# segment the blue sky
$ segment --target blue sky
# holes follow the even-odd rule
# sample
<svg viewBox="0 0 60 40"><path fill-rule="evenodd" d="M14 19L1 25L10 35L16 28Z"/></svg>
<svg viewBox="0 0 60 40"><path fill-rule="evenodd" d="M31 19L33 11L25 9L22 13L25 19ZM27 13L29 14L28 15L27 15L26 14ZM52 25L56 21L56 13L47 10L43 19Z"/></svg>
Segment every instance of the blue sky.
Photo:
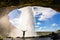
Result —
<svg viewBox="0 0 60 40"><path fill-rule="evenodd" d="M35 23L35 30L38 31L55 31L60 29L60 12L57 12L51 8L39 7L32 7L33 13L34 13ZM18 18L20 15L18 14L22 14L20 13L22 12L16 9L12 11L8 14L10 19Z"/></svg>
<svg viewBox="0 0 60 40"><path fill-rule="evenodd" d="M60 28L60 13L57 13L57 14L50 18L46 20L42 21L43 20L39 20L38 21L39 17L35 17L36 23L35 28L36 26L36 31L52 31L59 30Z"/></svg>

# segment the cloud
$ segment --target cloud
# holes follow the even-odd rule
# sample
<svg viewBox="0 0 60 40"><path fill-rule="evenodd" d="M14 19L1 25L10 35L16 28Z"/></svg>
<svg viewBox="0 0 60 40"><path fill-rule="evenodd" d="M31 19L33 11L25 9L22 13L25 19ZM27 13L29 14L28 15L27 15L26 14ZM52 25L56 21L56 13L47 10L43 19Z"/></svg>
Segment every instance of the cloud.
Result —
<svg viewBox="0 0 60 40"><path fill-rule="evenodd" d="M38 31L46 31L47 27L45 25L44 27L40 27L37 29L35 30Z"/></svg>
<svg viewBox="0 0 60 40"><path fill-rule="evenodd" d="M35 27L40 27L41 23L40 22L36 22L38 23L35 23Z"/></svg>
<svg viewBox="0 0 60 40"><path fill-rule="evenodd" d="M34 15L41 14L43 14L39 16L41 17L37 20L42 20L40 21L47 20L49 18L50 18L56 14L57 12L51 8L39 7L36 6L36 9L34 11Z"/></svg>
<svg viewBox="0 0 60 40"><path fill-rule="evenodd" d="M41 23L39 22L35 23L38 25L41 25Z"/></svg>
<svg viewBox="0 0 60 40"><path fill-rule="evenodd" d="M53 32L55 30L50 28L45 27L41 27L38 29L36 29L36 32Z"/></svg>
<svg viewBox="0 0 60 40"><path fill-rule="evenodd" d="M59 26L55 23L52 24L53 27L57 26Z"/></svg>
<svg viewBox="0 0 60 40"><path fill-rule="evenodd" d="M40 26L36 25L35 28L36 26L36 28Z"/></svg>
<svg viewBox="0 0 60 40"><path fill-rule="evenodd" d="M42 14L40 18L38 19L41 20L45 20L49 18L50 18L56 14L56 11L55 11L48 9L50 10L45 9L47 10L42 10Z"/></svg>

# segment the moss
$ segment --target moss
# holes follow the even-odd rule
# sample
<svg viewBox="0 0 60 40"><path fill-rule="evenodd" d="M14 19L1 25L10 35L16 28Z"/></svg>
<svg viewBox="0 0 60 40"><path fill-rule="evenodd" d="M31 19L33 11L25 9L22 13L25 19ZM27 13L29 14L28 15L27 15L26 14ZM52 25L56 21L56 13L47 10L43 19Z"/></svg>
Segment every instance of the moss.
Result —
<svg viewBox="0 0 60 40"><path fill-rule="evenodd" d="M2 40L4 37L0 35L0 39Z"/></svg>

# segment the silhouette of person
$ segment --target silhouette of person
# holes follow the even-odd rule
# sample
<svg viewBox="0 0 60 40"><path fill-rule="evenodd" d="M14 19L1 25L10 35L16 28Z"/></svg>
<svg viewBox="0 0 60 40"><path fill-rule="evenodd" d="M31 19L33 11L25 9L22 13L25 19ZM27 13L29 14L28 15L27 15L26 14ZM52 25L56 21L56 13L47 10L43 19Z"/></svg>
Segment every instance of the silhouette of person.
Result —
<svg viewBox="0 0 60 40"><path fill-rule="evenodd" d="M53 32L52 33L52 39L55 40L57 36L57 34Z"/></svg>
<svg viewBox="0 0 60 40"><path fill-rule="evenodd" d="M23 31L23 39L25 36L25 32L27 31Z"/></svg>

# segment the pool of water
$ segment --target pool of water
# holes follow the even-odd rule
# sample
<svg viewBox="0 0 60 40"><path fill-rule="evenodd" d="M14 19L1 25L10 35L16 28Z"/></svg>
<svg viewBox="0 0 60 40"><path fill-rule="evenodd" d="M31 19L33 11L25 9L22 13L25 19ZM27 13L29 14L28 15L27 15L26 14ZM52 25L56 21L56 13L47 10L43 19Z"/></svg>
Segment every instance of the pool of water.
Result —
<svg viewBox="0 0 60 40"><path fill-rule="evenodd" d="M17 38L14 40L51 40L51 38L27 38L23 39L25 38L21 39Z"/></svg>
<svg viewBox="0 0 60 40"><path fill-rule="evenodd" d="M49 37L43 37L41 38L5 38L2 40L54 40ZM56 39L56 40L60 40L60 39Z"/></svg>

